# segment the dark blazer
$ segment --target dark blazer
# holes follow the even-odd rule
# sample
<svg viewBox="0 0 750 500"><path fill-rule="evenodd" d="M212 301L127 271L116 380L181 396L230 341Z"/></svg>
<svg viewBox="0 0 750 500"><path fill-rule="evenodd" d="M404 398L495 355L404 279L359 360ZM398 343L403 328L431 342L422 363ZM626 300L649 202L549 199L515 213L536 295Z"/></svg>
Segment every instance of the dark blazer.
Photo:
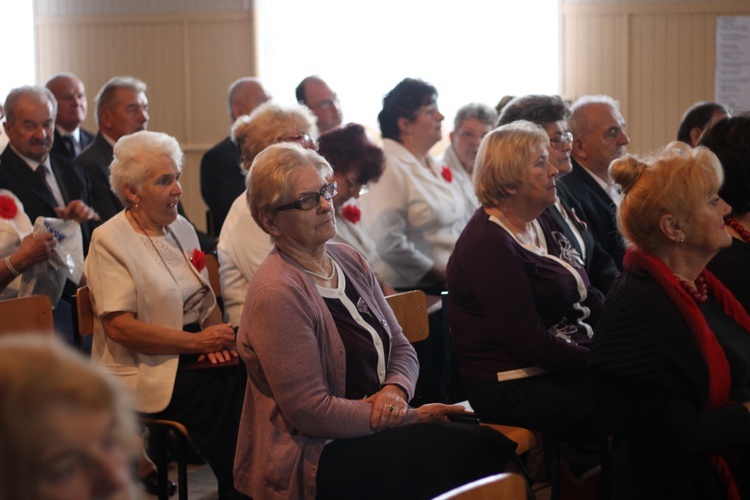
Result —
<svg viewBox="0 0 750 500"><path fill-rule="evenodd" d="M241 154L239 148L228 136L206 152L202 158L200 166L200 183L202 196L212 215L214 222L214 231L218 236L232 204L245 190L245 176L241 169Z"/></svg>
<svg viewBox="0 0 750 500"><path fill-rule="evenodd" d="M558 195L571 223L581 235L585 248L585 258L584 265L592 285L605 295L609 289L612 283L619 273L617 266L612 258L595 239L585 222L581 219L582 209L570 195L566 187L558 183ZM549 206L546 210L550 217L565 235L581 256L583 254L579 242L566 220L554 206Z"/></svg>
<svg viewBox="0 0 750 500"><path fill-rule="evenodd" d="M92 143L75 159L75 163L81 166L87 173L91 180L92 197L96 205L102 223L106 221L124 209L123 205L110 188L109 177L109 166L113 158L113 149L99 131Z"/></svg>
<svg viewBox="0 0 750 500"><path fill-rule="evenodd" d="M24 210L33 223L38 216L49 217L58 217L54 210L57 205L55 199L41 180L29 167L24 160L13 151L9 144L0 156L0 188L8 189L15 194L24 205ZM65 204L79 199L96 210L95 204L90 199L90 183L89 178L85 171L66 158L53 153L49 155L51 167L61 191ZM84 254L87 254L91 231L90 223L81 224L84 247Z"/></svg>
<svg viewBox="0 0 750 500"><path fill-rule="evenodd" d="M72 160L76 156L73 151L69 151L58 130L55 127L54 136L54 141L51 152L65 157ZM94 139L94 135L80 127L81 153Z"/></svg>
<svg viewBox="0 0 750 500"><path fill-rule="evenodd" d="M582 211L578 216L581 220L585 221L594 238L613 259L618 269L622 271L622 262L625 251L625 246L616 225L616 207L609 196L584 168L573 159L573 168L571 172L559 180L558 184L562 186L561 191L565 190L566 201L573 200Z"/></svg>

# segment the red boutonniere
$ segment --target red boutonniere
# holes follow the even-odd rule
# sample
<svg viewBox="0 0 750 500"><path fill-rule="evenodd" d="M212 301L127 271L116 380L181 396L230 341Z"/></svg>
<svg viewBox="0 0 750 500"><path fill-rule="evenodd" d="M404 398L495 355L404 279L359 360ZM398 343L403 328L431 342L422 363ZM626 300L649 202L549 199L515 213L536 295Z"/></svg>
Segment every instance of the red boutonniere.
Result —
<svg viewBox="0 0 750 500"><path fill-rule="evenodd" d="M201 251L197 248L195 248L190 259L191 262L198 272L201 272L205 267L205 252Z"/></svg>
<svg viewBox="0 0 750 500"><path fill-rule="evenodd" d="M453 175L452 177L452 172L448 166L443 166L442 169L442 176L448 183L452 183Z"/></svg>
<svg viewBox="0 0 750 500"><path fill-rule="evenodd" d="M346 205L343 209L341 215L346 219L352 223L357 224L360 220L361 216L361 212L360 208L355 205Z"/></svg>
<svg viewBox="0 0 750 500"><path fill-rule="evenodd" d="M0 195L0 217L4 219L13 219L17 214L18 208L14 200L10 196L4 195Z"/></svg>

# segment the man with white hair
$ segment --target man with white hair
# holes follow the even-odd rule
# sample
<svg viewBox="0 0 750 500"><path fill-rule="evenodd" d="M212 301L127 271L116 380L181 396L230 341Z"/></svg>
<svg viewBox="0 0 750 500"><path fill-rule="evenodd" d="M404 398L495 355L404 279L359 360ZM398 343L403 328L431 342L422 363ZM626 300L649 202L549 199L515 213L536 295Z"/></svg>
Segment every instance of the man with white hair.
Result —
<svg viewBox="0 0 750 500"><path fill-rule="evenodd" d="M109 166L114 156L113 147L120 137L146 129L149 118L145 83L135 78L127 76L118 76L109 80L100 90L96 97L96 114L99 131L93 141L74 161L85 168L91 178L92 186L92 195L103 222L109 219L125 208L109 187Z"/></svg>
<svg viewBox="0 0 750 500"><path fill-rule="evenodd" d="M228 135L227 137L207 151L202 158L200 166L201 192L203 198L210 211L213 219L213 234L218 235L234 200L245 191L245 173L242 167L241 155L238 146ZM233 124L241 116L248 115L259 106L268 101L270 97L258 79L250 77L245 77L237 80L230 85L227 95L227 106L230 119Z"/></svg>
<svg viewBox="0 0 750 500"><path fill-rule="evenodd" d="M58 106L56 118L56 125L52 152L73 159L94 140L94 134L80 127L87 115L87 101L85 88L81 80L75 75L71 73L58 73L50 78L45 85L54 95Z"/></svg>
<svg viewBox="0 0 750 500"><path fill-rule="evenodd" d="M613 259L621 271L625 250L625 246L617 228L616 219L616 210L620 195L608 172L611 161L623 155L630 140L625 131L626 124L619 110L619 103L610 97L602 95L580 97L571 107L571 114L568 125L573 137L571 154L573 169L571 173L557 181L566 186L572 195L578 201L583 213L575 214L585 221L595 238L603 248Z"/></svg>

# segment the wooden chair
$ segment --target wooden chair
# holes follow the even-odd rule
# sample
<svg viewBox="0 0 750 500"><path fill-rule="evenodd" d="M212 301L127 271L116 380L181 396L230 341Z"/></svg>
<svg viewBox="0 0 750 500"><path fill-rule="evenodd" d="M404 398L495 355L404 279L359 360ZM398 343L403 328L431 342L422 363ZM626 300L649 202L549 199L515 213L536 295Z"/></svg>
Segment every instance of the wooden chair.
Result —
<svg viewBox="0 0 750 500"><path fill-rule="evenodd" d="M25 297L9 299L0 301L0 334L15 333L30 333L35 332L47 334L54 334L54 323L51 303L49 297L45 295L33 295Z"/></svg>
<svg viewBox="0 0 750 500"><path fill-rule="evenodd" d="M387 296L386 299L391 307L407 339L412 343L424 340L429 336L429 324L427 308L427 302L425 293L419 290L415 290ZM537 442L533 432L527 429L516 427L491 424L481 424L487 425L504 434L518 445L516 453L520 455L529 450ZM473 412L467 400L460 403L466 407L468 412Z"/></svg>
<svg viewBox="0 0 750 500"><path fill-rule="evenodd" d="M434 500L525 500L528 498L526 481L521 475L514 473L502 473L477 480L447 492L435 498Z"/></svg>
<svg viewBox="0 0 750 500"><path fill-rule="evenodd" d="M426 296L424 292L419 289L387 296L386 299L394 313L406 337L411 344L427 339L429 335L429 329L428 310Z"/></svg>
<svg viewBox="0 0 750 500"><path fill-rule="evenodd" d="M180 423L176 421L156 419L140 416L139 419L142 425L147 428L153 437L150 441L155 447L151 450L157 470L160 500L169 500L168 485L168 472L167 450L170 432L175 436L176 448L176 459L178 467L178 499L187 500L188 496L187 479L187 465L185 454L189 434L186 428ZM74 325L77 333L81 338L93 334L94 326L94 313L88 286L77 288L75 304Z"/></svg>

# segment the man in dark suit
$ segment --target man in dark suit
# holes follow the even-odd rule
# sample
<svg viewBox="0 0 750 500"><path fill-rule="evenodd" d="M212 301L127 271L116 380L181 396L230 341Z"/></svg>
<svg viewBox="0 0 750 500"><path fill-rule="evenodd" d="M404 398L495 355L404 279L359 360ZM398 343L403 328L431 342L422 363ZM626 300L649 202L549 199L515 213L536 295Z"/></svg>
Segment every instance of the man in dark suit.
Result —
<svg viewBox="0 0 750 500"><path fill-rule="evenodd" d="M5 102L7 118L4 127L10 142L0 157L0 187L12 191L24 205L24 210L33 222L39 216L72 219L81 224L86 253L90 236L89 221L97 219L96 212L90 207L89 194L90 182L85 172L64 157L50 153L53 144L54 118L56 111L56 102L51 92L44 87L21 87L11 91Z"/></svg>
<svg viewBox="0 0 750 500"><path fill-rule="evenodd" d="M625 245L617 228L616 221L616 207L619 200L619 194L608 173L608 168L611 161L624 154L629 138L625 132L625 122L619 110L619 105L611 96L583 96L572 105L572 113L568 123L573 139L571 154L573 166L572 172L558 181L577 202L582 212L579 217L587 223L589 229L602 247L613 259L621 271L625 250Z"/></svg>
<svg viewBox="0 0 750 500"><path fill-rule="evenodd" d="M56 99L47 88L26 86L14 89L10 92L5 102L7 117L4 127L10 142L0 156L0 187L13 192L24 205L24 210L32 222L39 216L74 220L81 224L84 255L87 251L90 237L89 223L98 218L96 213L89 205L89 181L85 172L65 157L50 153L53 144L56 110ZM72 320L70 304L62 299L56 306L54 312L55 328L72 342ZM75 291L75 284L68 282L63 292L64 299Z"/></svg>
<svg viewBox="0 0 750 500"><path fill-rule="evenodd" d="M207 151L202 158L200 166L201 192L203 198L210 211L213 219L213 234L218 235L230 208L235 199L245 191L245 173L241 165L241 154L237 144L229 136ZM256 78L246 77L237 80L230 86L227 95L228 112L232 123L241 116L249 114L256 108L270 99L262 85Z"/></svg>
<svg viewBox="0 0 750 500"><path fill-rule="evenodd" d="M54 136L54 140L51 152L64 156L72 160L93 141L94 135L79 126L85 120L87 113L87 100L84 85L78 77L71 73L58 73L50 78L45 85L53 94L57 102L57 113L55 122L56 126Z"/></svg>
<svg viewBox="0 0 750 500"><path fill-rule="evenodd" d="M99 130L93 142L76 158L75 162L83 167L91 178L93 199L103 223L125 208L110 188L109 177L109 166L113 158L113 147L120 137L146 129L149 118L145 83L135 78L118 76L111 79L105 84L96 96L96 113Z"/></svg>

